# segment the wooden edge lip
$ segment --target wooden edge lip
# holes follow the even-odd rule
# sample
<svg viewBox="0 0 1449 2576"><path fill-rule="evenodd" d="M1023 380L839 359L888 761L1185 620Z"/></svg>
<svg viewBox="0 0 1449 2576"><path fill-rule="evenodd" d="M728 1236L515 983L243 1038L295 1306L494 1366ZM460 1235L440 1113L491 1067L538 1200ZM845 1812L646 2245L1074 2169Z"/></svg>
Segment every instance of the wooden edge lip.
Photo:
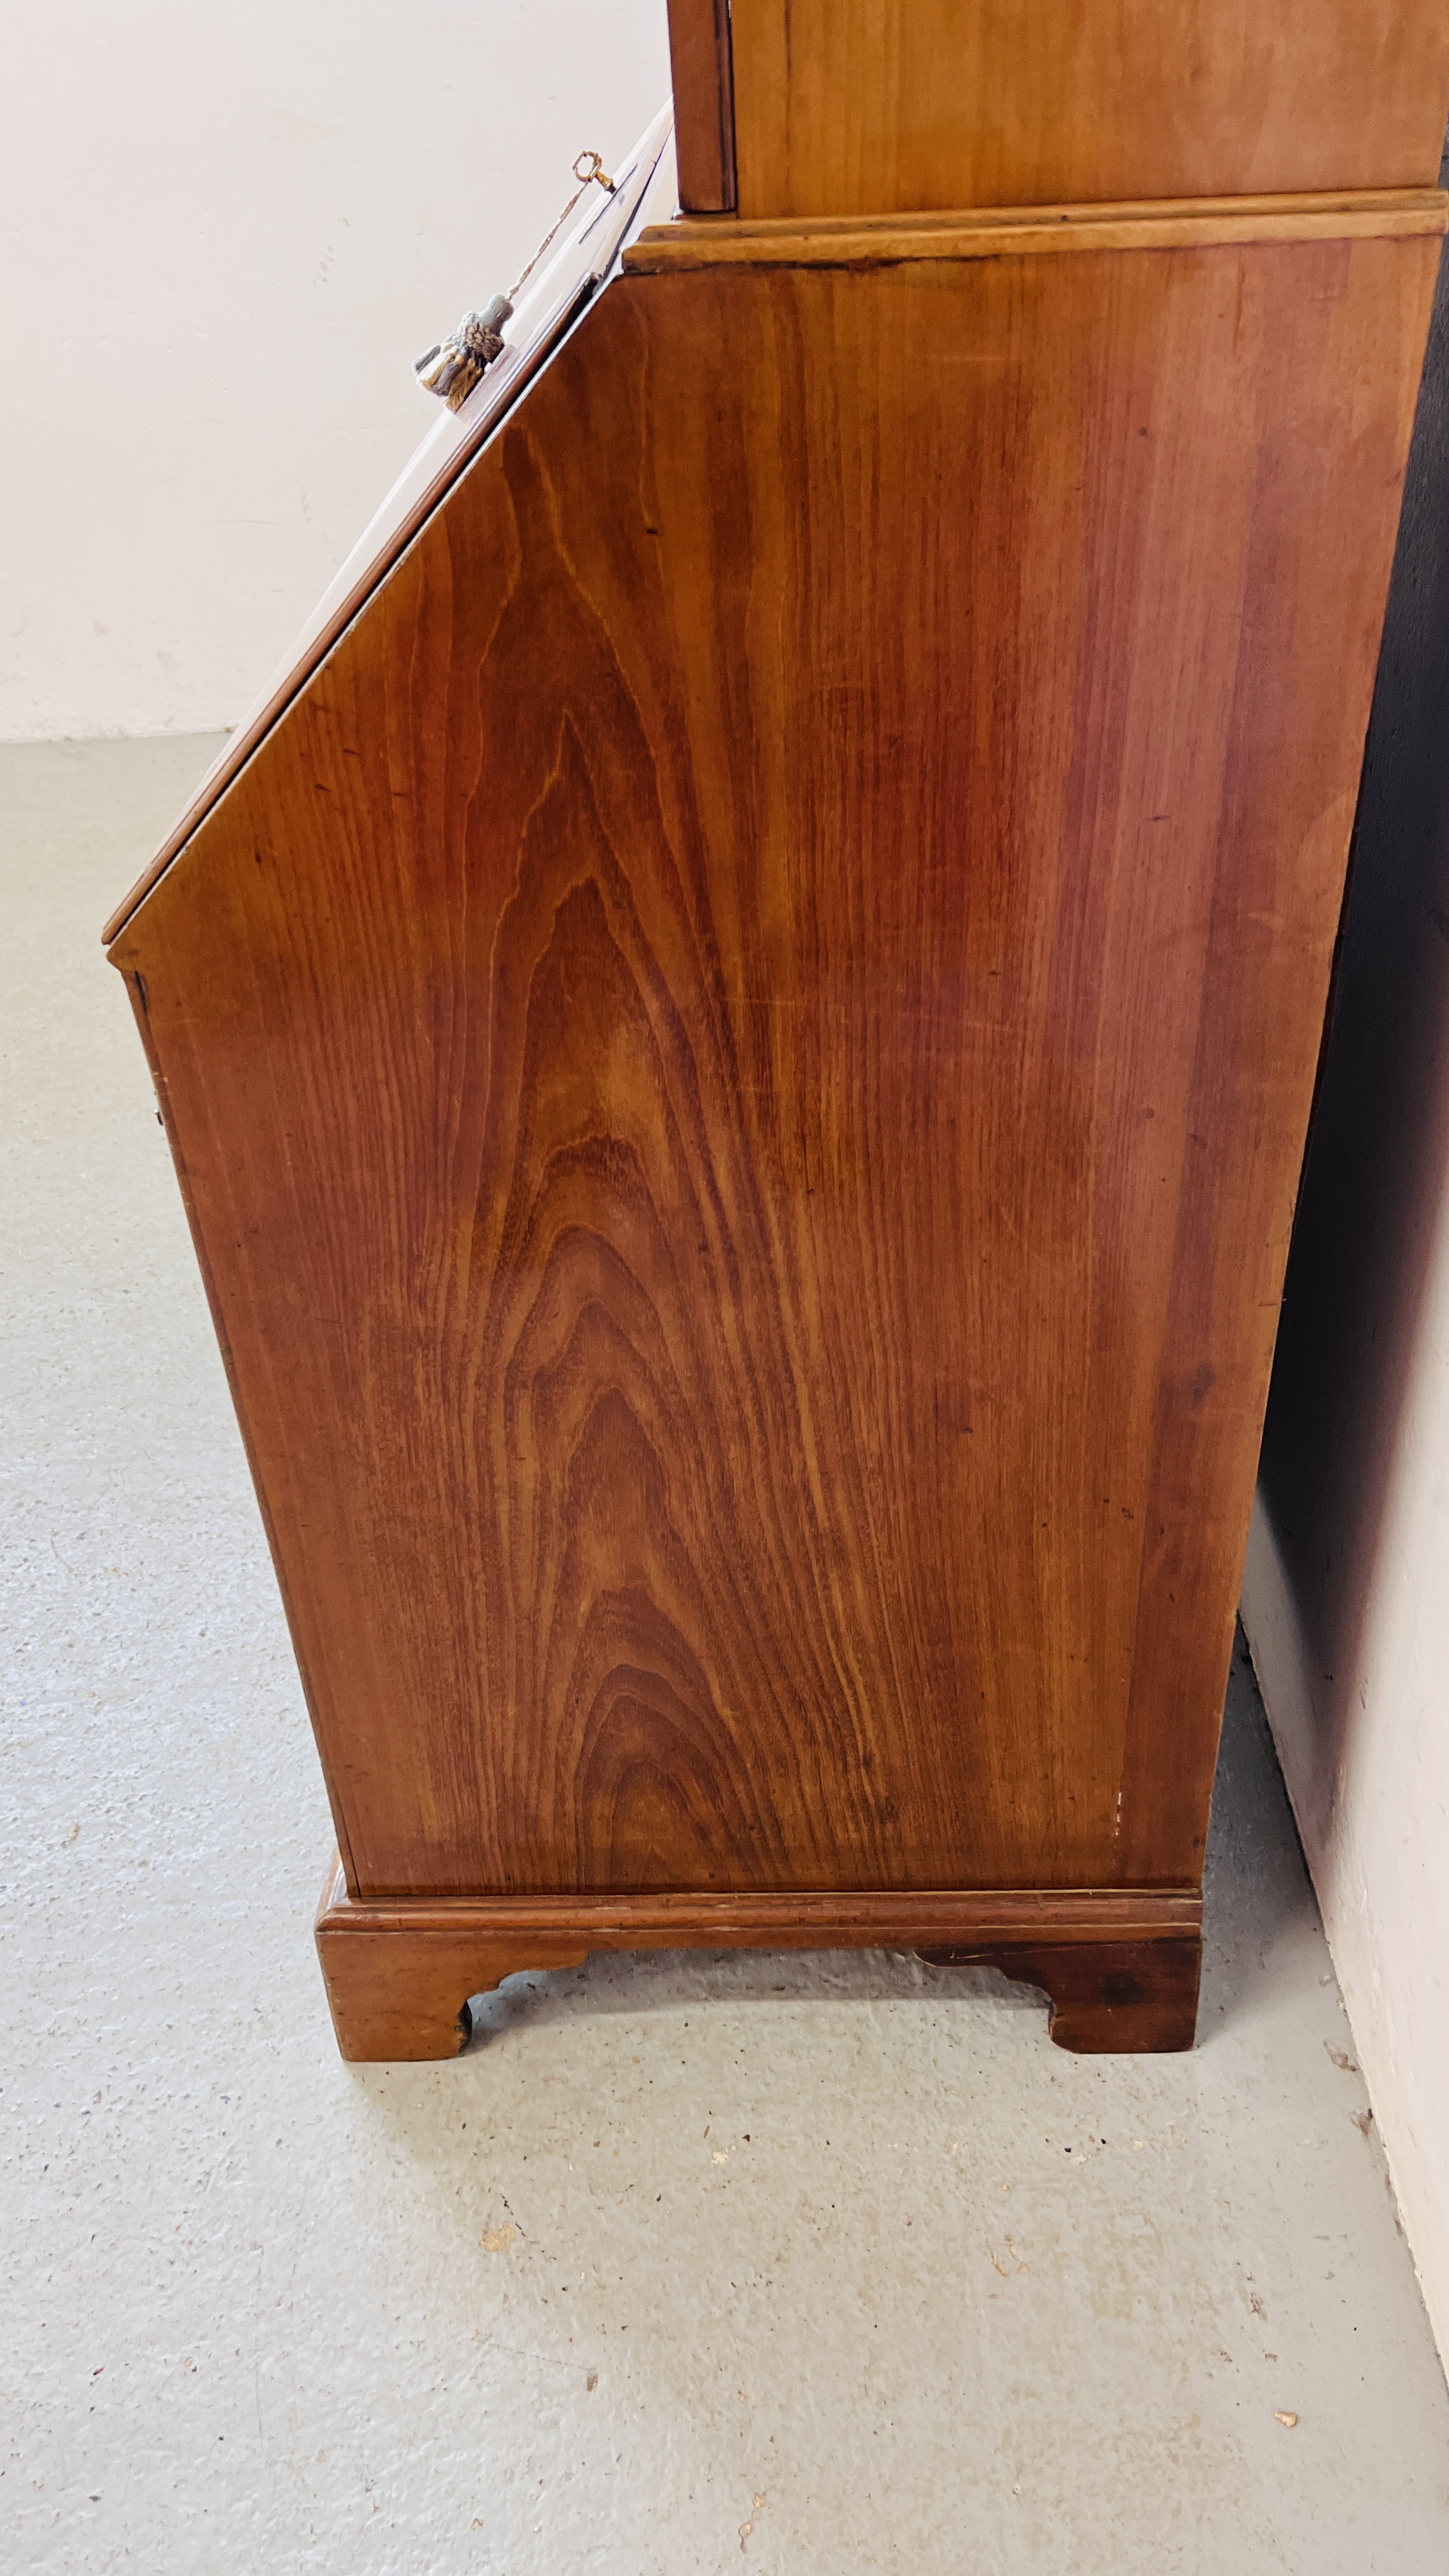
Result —
<svg viewBox="0 0 1449 2576"><path fill-rule="evenodd" d="M314 1926L320 1939L395 1932L499 1939L510 1935L572 1937L603 1947L768 1944L771 1937L819 1936L814 1946L865 1946L898 1938L964 1945L976 1942L1116 1941L1196 1936L1201 1930L1202 1900L1199 1889L1131 1890L1110 1889L942 1891L792 1891L704 1896L688 1893L600 1896L357 1899L349 1896L340 1857L330 1867Z"/></svg>
<svg viewBox="0 0 1449 2576"><path fill-rule="evenodd" d="M1449 220L1449 194L1437 188L1384 191L946 211L884 216L744 219L722 215L687 217L645 230L623 255L624 273L638 276L733 266L811 266L861 268L1053 251L1169 248L1341 238L1393 238L1442 235Z"/></svg>

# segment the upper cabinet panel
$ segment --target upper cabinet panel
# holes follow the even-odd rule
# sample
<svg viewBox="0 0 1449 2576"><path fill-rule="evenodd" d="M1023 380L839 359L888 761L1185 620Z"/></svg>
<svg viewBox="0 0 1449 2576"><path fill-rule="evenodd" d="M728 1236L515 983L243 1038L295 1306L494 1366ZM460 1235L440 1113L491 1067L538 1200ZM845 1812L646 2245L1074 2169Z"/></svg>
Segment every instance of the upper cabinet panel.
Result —
<svg viewBox="0 0 1449 2576"><path fill-rule="evenodd" d="M1380 188L1431 184L1438 168L1449 82L1449 17L1440 0L731 0L738 213L745 216L824 215L936 208Z"/></svg>

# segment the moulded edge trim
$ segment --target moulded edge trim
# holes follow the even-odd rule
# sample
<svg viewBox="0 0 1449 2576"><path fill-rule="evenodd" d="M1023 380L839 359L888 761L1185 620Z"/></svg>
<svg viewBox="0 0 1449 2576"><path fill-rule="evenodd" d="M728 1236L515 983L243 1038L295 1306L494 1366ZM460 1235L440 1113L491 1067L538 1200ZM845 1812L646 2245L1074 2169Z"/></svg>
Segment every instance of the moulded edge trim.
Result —
<svg viewBox="0 0 1449 2576"><path fill-rule="evenodd" d="M1203 1917L1200 1888L1151 1889L795 1890L708 1895L691 1892L592 1895L352 1896L339 1857L330 1870L317 1917L317 1933L331 1936L399 1931L492 1938L571 1936L600 1948L631 1949L682 1946L871 1946L894 1938L962 1945L976 1942L1119 1941L1198 1934Z"/></svg>
<svg viewBox="0 0 1449 2576"><path fill-rule="evenodd" d="M815 267L856 269L1049 253L1185 248L1358 238L1398 238L1443 235L1449 216L1449 194L1431 189L933 211L904 215L743 219L729 215L687 217L645 230L623 255L624 272L636 276L729 267Z"/></svg>

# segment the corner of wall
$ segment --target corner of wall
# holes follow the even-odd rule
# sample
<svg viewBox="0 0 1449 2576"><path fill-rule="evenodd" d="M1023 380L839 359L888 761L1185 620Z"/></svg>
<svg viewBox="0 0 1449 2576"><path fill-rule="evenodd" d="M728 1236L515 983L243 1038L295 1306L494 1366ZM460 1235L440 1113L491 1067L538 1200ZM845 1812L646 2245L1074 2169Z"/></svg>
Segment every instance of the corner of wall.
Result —
<svg viewBox="0 0 1449 2576"><path fill-rule="evenodd" d="M1405 1840L1392 1812L1402 1793L1403 1724L1397 1748L1385 1745L1387 1676L1369 1669L1315 1676L1285 1561L1261 1488L1253 1512L1241 1599L1241 1617L1382 2142L1392 2186L1441 2358L1449 2372L1449 2162L1443 2142L1449 2131L1449 2056L1443 1970L1431 1938L1412 1939L1413 1890L1403 1882L1425 1874L1426 1853L1398 1853L1408 1868L1395 1870L1396 1847ZM1374 1699L1379 1726L1363 1730L1363 1759L1333 1750L1344 1738L1338 1715L1346 1698L1367 1706ZM1378 1794L1359 1774L1386 1754ZM1440 1876L1449 1881L1448 1847Z"/></svg>

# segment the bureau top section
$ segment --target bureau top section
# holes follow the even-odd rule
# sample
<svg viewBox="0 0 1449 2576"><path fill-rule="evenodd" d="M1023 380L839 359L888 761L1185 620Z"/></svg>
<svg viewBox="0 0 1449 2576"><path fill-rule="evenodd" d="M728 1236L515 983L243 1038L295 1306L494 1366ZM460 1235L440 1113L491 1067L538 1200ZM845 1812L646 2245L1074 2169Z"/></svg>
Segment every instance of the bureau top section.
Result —
<svg viewBox="0 0 1449 2576"><path fill-rule="evenodd" d="M1441 0L731 0L669 0L681 190L685 210L759 217L874 214L935 209L1381 189L1430 185L1437 173L1449 94L1449 14Z"/></svg>

